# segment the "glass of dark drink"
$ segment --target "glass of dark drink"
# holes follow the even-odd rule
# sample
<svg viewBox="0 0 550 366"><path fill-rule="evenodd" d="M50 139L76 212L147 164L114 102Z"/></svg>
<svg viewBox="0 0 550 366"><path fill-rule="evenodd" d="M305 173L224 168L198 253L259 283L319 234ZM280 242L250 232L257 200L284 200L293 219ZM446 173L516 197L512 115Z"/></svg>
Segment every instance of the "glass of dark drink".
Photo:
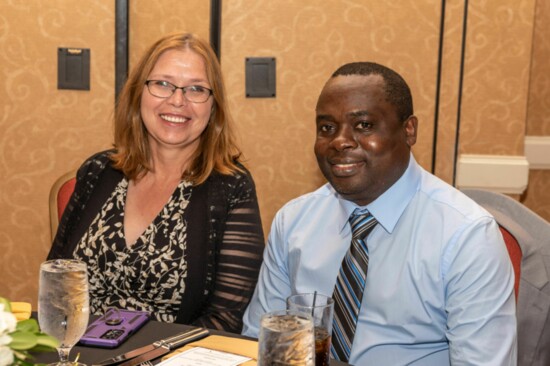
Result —
<svg viewBox="0 0 550 366"><path fill-rule="evenodd" d="M316 293L302 293L289 296L286 302L288 310L295 310L304 313L311 314L314 323L315 345L315 366L329 366L330 358L331 337L332 331L333 309L334 305L332 297Z"/></svg>

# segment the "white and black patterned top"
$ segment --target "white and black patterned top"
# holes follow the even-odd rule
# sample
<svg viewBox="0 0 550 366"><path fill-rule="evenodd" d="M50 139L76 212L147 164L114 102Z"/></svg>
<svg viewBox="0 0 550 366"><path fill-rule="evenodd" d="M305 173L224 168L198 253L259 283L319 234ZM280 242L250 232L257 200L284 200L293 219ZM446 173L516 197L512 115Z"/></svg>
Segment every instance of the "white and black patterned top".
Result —
<svg viewBox="0 0 550 366"><path fill-rule="evenodd" d="M99 315L107 306L116 305L125 308L151 310L157 319L240 333L242 326L242 317L256 285L264 247L264 240L254 183L247 171L233 175L212 174L205 183L195 186L182 182L175 191L169 202L147 230L131 248L126 248L122 226L127 181L123 174L110 165L109 150L94 155L85 161L78 171L75 189L61 219L48 259L80 257L89 264L92 310Z"/></svg>
<svg viewBox="0 0 550 366"><path fill-rule="evenodd" d="M180 183L160 213L131 247L127 247L124 234L124 213L128 184L128 180L122 179L105 203L76 247L73 256L87 263L90 273L90 305L92 314L104 313L110 307L150 311L158 321L175 322L181 300L181 293L185 291L185 282L187 275L186 250L187 223L184 219L184 214L189 202L192 190L191 184L184 181Z"/></svg>

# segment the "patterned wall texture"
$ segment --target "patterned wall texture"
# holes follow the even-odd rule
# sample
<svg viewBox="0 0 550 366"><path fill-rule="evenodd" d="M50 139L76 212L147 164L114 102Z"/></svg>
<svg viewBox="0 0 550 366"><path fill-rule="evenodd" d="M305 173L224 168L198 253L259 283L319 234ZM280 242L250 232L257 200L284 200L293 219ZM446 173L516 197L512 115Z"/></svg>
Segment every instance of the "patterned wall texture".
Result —
<svg viewBox="0 0 550 366"><path fill-rule="evenodd" d="M113 45L114 23L114 2L110 0L30 0L26 1L2 1L0 7L0 217L0 293L13 299L36 301L39 263L44 260L50 245L48 198L50 187L57 177L80 164L84 158L96 151L110 146L111 124L109 120L114 99L114 49ZM91 50L91 66L90 91L57 90L57 47L87 48Z"/></svg>
<svg viewBox="0 0 550 366"><path fill-rule="evenodd" d="M129 2L130 34L129 48L130 52L129 58L130 67L135 64L139 58L148 47L164 35L177 32L187 32L194 33L207 40L209 39L210 11L210 1L202 0L163 0L159 1L141 0L132 0Z"/></svg>
<svg viewBox="0 0 550 366"><path fill-rule="evenodd" d="M424 167L431 168L435 115L439 118L436 172L446 180L451 179L454 153L464 1L448 0L446 6L440 106L438 112L435 105L441 13L441 0L403 0L398 2L354 0L277 0L223 0L221 57L231 103L242 147L257 184L264 227L267 232L275 212L288 200L323 184L313 153L315 103L321 88L335 68L346 62L370 60L386 64L400 72L411 86L420 123L420 136L413 153ZM50 246L48 194L53 181L67 170L77 168L84 159L94 152L112 145L111 115L114 99L114 0L4 0L0 4L0 178L0 294L18 300L36 302L38 269ZM531 38L535 0L489 0L470 4L460 146L461 153L521 154L526 112ZM146 47L166 32L191 31L205 38L209 36L209 2L205 0L130 0L130 65L134 63ZM57 47L83 47L91 49L91 91L56 90ZM245 98L245 57L275 57L277 64L277 98ZM544 22L538 19L534 66L538 80L548 74L548 36L542 25L548 22L548 10L540 5L537 14L546 13ZM548 98L541 95L540 102L529 104L530 124L543 124L543 117L547 118ZM529 189L529 197L541 197L538 189L549 191L545 178L533 175L537 184ZM537 134L549 133L550 122L546 121ZM547 82L530 93L549 90Z"/></svg>
<svg viewBox="0 0 550 366"><path fill-rule="evenodd" d="M550 34L550 2L539 0L536 7L536 18L533 36L533 51L531 65L531 78L528 101L527 128L527 135L544 136L550 135Z"/></svg>
<svg viewBox="0 0 550 366"><path fill-rule="evenodd" d="M244 151L257 184L264 225L267 233L274 213L288 200L316 188L324 182L312 152L315 134L314 111L317 98L323 85L337 67L347 62L369 60L385 64L399 71L409 83L413 91L416 113L420 120L420 136L414 152L421 164L428 167L431 163L431 154L440 6L440 1L400 1L398 5L383 1L326 1L321 8L317 0L303 0L299 2L288 0L234 0L223 2L222 61L235 118L240 128ZM277 98L245 98L245 57L275 57L277 65Z"/></svg>
<svg viewBox="0 0 550 366"><path fill-rule="evenodd" d="M455 154L456 146L457 124L457 118L459 99L461 58L462 51L464 10L465 5L463 1L448 1L446 4L444 24L442 55L441 62L441 73L439 105L437 112L437 125L435 169L435 174L442 179L452 185L453 180Z"/></svg>
<svg viewBox="0 0 550 366"><path fill-rule="evenodd" d="M0 294L15 299L36 301L39 263L45 259L51 244L49 227L48 198L50 188L56 178L69 170L77 168L85 158L98 151L112 146L112 114L114 99L114 0L30 0L26 1L1 1L0 6L0 74L2 78L0 93L0 263ZM209 26L209 1L198 0L182 2L163 0L159 2L132 0L130 4L130 63L138 57L144 49L165 32L192 31L207 38ZM57 90L57 47L91 48L91 91Z"/></svg>
<svg viewBox="0 0 550 366"><path fill-rule="evenodd" d="M536 17L533 39L533 51L528 102L527 125L527 135L540 136L546 136L550 135L550 61L550 28L548 25L550 22L550 5L549 1L537 0ZM534 170L530 172L528 189L522 197L522 202L550 222L550 170Z"/></svg>
<svg viewBox="0 0 550 366"><path fill-rule="evenodd" d="M468 25L464 79L462 113L460 129L460 152L470 154L523 155L523 149L528 88L535 0L502 0L495 1L469 2Z"/></svg>

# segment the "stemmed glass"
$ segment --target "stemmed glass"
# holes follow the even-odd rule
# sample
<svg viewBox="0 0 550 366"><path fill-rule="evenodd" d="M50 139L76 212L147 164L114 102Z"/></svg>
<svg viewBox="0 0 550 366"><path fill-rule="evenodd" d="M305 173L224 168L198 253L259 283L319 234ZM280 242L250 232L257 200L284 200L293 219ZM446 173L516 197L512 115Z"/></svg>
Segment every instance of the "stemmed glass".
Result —
<svg viewBox="0 0 550 366"><path fill-rule="evenodd" d="M69 362L69 355L70 351L83 335L87 328L89 317L89 296L88 291L87 268L86 263L76 260L59 259L47 261L41 264L40 269L38 310L38 319L42 331L58 339L60 343L58 350L60 361L51 365L63 366L74 365L84 365L74 362Z"/></svg>

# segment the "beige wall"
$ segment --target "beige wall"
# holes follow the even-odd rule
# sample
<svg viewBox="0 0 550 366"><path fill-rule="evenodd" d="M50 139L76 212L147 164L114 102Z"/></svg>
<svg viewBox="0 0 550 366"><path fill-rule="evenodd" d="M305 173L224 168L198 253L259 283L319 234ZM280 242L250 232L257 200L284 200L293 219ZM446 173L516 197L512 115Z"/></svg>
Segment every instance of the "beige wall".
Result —
<svg viewBox="0 0 550 366"><path fill-rule="evenodd" d="M550 136L550 26L550 2L542 0L538 0L536 8L536 18L533 36L533 51L530 75L530 82L528 98L527 127L527 136ZM529 177L529 184L527 190L521 198L522 202L550 222L550 170L531 170Z"/></svg>
<svg viewBox="0 0 550 366"><path fill-rule="evenodd" d="M78 166L87 155L110 146L111 127L109 120L114 98L114 48L113 44L114 22L114 2L110 0L29 0L25 1L2 1L0 5L0 250L0 294L14 299L35 300L37 293L38 265L45 257L50 245L48 194L52 183L59 175ZM57 90L57 47L91 48L91 68L90 91Z"/></svg>
<svg viewBox="0 0 550 366"><path fill-rule="evenodd" d="M48 200L49 190L56 178L69 170L77 168L85 158L97 151L112 147L112 114L114 99L114 0L31 0L22 2L0 2L0 74L2 78L0 95L0 296L36 302L37 292L38 266L45 258L50 247ZM165 0L158 2L131 0L130 5L130 63L134 62L147 46L166 32L192 31L208 39L210 2L202 0L189 1ZM57 47L91 48L91 91L57 90Z"/></svg>
<svg viewBox="0 0 550 366"><path fill-rule="evenodd" d="M496 1L470 2L469 6L461 123L460 128L460 152L470 154L522 155L525 133L525 120L527 108L527 101L535 0L494 0Z"/></svg>
<svg viewBox="0 0 550 366"><path fill-rule="evenodd" d="M459 107L460 71L463 36L464 1L447 1L444 22L443 40L443 46L441 60L441 71L440 94L439 106L437 112L437 118L438 122L435 167L435 174L452 185L453 180L455 152L456 145L457 123Z"/></svg>
<svg viewBox="0 0 550 366"><path fill-rule="evenodd" d="M158 1L144 0L131 0L129 3L129 47L130 51L129 58L130 67L135 63L148 47L164 35L177 32L189 32L194 33L205 39L209 40L210 12L210 1L202 0L162 0Z"/></svg>
<svg viewBox="0 0 550 366"><path fill-rule="evenodd" d="M286 1L259 0L223 1L222 50L221 55L234 117L239 125L245 153L257 184L264 226L267 232L275 212L288 200L316 188L324 182L312 152L315 133L314 110L317 97L323 85L336 68L347 61L370 60L389 65L403 74L410 84L414 95L415 111L421 121L419 141L414 151L421 164L428 167L431 162L431 153L438 38L439 7L437 2L400 1L398 6L384 1L356 2L326 1L321 8L318 0ZM245 98L245 57L275 57L277 64L277 98ZM415 23L408 19L419 19Z"/></svg>
<svg viewBox="0 0 550 366"><path fill-rule="evenodd" d="M458 101L464 1L448 0L446 8L440 103L437 111L435 101L440 30L441 1L434 0L389 2L385 1L255 0L223 0L221 58L231 105L242 147L257 184L261 211L266 233L275 212L287 201L324 183L313 154L315 102L321 88L332 71L344 62L370 60L386 64L398 70L410 83L420 124L420 136L413 153L424 167L431 168L435 115L438 119L436 174L448 181L452 181ZM48 191L55 178L70 169L74 169L90 154L111 145L111 115L114 97L114 0L30 0L25 2L1 2L0 8L0 139L0 294L14 299L36 301L38 266L49 250ZM529 109L529 123L539 126L548 115L548 97L536 101L528 96L549 89L548 82L529 90L529 69L536 0L490 0L483 2L470 2L459 149L461 153L522 154L525 118ZM190 31L209 38L209 2L205 0L184 1L174 0L130 0L130 64L134 63L148 45L166 32ZM61 91L56 89L57 47L85 47L91 49L91 91ZM245 57L275 57L277 61L277 98L245 98L244 73ZM548 74L544 61L548 59L548 33L537 16L532 78ZM544 172L535 172L532 179L538 184L530 187L527 202L537 206L529 197L542 197L541 189L546 190ZM548 19L548 9L538 6L537 13ZM548 125L532 134L549 134L550 121Z"/></svg>

